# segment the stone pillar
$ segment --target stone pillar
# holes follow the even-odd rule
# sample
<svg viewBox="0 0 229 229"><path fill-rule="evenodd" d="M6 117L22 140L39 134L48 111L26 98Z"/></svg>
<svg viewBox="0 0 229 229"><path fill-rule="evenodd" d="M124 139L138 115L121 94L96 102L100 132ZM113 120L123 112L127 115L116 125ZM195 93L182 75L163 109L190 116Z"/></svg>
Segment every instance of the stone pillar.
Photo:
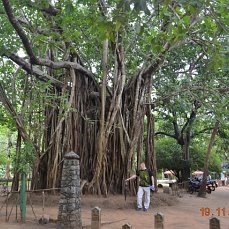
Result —
<svg viewBox="0 0 229 229"><path fill-rule="evenodd" d="M132 229L132 225L128 224L124 224L122 227L122 229Z"/></svg>
<svg viewBox="0 0 229 229"><path fill-rule="evenodd" d="M164 217L162 213L157 213L155 216L155 221L154 226L155 224L154 228L157 229L164 229Z"/></svg>
<svg viewBox="0 0 229 229"><path fill-rule="evenodd" d="M58 221L58 228L63 229L81 229L82 227L81 214L81 200L80 177L80 173L79 156L75 153L71 151L64 156L64 161L62 174L61 187L59 204Z"/></svg>
<svg viewBox="0 0 229 229"><path fill-rule="evenodd" d="M211 229L220 229L220 223L219 219L215 218L217 217L212 217L211 219L210 217L209 224L210 224L209 227Z"/></svg>
<svg viewBox="0 0 229 229"><path fill-rule="evenodd" d="M101 209L98 207L96 207L92 209L91 214L92 214L91 217L91 229L100 229L101 227Z"/></svg>

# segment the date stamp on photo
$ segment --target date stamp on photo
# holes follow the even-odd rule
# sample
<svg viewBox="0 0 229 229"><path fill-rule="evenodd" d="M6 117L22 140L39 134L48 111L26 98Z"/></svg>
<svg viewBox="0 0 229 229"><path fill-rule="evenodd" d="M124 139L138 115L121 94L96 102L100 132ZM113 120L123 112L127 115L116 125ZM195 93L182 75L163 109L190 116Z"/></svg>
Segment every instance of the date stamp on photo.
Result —
<svg viewBox="0 0 229 229"><path fill-rule="evenodd" d="M223 207L218 207L214 209L212 208L206 207L202 207L201 209L200 207L200 212L201 216L216 216L220 217L221 216L225 216L223 217L228 216L229 218L229 213L227 208Z"/></svg>

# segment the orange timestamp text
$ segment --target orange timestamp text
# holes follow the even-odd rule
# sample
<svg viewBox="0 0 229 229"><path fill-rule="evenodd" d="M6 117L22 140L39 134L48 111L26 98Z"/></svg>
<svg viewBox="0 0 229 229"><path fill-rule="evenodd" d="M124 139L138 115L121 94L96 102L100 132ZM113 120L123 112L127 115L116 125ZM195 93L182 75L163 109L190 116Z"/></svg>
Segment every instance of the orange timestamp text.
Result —
<svg viewBox="0 0 229 229"><path fill-rule="evenodd" d="M210 216L214 215L219 216L229 216L229 212L228 212L227 208L223 207L221 207L223 208L219 207L215 209L214 209L207 207L204 207L200 208L201 217L202 216Z"/></svg>

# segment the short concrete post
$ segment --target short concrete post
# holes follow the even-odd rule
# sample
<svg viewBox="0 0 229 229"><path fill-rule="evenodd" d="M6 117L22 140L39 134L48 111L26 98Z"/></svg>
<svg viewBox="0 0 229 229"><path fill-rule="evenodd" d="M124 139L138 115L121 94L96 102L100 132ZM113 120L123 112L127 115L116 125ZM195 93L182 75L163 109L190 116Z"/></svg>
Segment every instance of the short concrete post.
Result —
<svg viewBox="0 0 229 229"><path fill-rule="evenodd" d="M124 224L122 227L122 229L132 229L132 225L131 225L127 223L128 224Z"/></svg>
<svg viewBox="0 0 229 229"><path fill-rule="evenodd" d="M154 228L157 229L164 229L164 217L162 213L158 213L155 215L155 219Z"/></svg>
<svg viewBox="0 0 229 229"><path fill-rule="evenodd" d="M213 218L210 218L209 223L209 229L220 229L220 220L215 217L211 217Z"/></svg>
<svg viewBox="0 0 229 229"><path fill-rule="evenodd" d="M92 209L91 214L91 229L100 229L101 227L101 209L98 207L96 207Z"/></svg>
<svg viewBox="0 0 229 229"><path fill-rule="evenodd" d="M79 157L76 153L72 152L68 152L64 157L64 161L62 174L61 187L59 204L58 221L58 228L63 229L81 229L82 227L81 214L81 201L80 178L80 174Z"/></svg>

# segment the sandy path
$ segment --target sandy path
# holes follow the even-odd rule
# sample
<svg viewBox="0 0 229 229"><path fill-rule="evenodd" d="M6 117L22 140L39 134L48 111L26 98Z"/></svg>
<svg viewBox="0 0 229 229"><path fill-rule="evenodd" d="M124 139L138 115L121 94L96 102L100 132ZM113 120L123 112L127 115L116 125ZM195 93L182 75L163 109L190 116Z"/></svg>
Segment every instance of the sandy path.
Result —
<svg viewBox="0 0 229 229"><path fill-rule="evenodd" d="M122 209L116 209L108 207L101 209L102 228L107 229L121 229L123 225L127 223L131 224L133 229L145 229L154 228L154 215L159 212L164 215L164 221L165 229L177 229L181 228L188 229L209 229L209 220L213 213L220 221L221 229L229 229L229 186L216 188L216 191L204 198L199 198L194 195L187 194L185 193L182 197L178 199L178 203L172 206L155 206L153 202L149 212L138 212L128 205L123 207ZM27 208L27 220L25 224L15 223L15 213L11 216L9 224L4 221L4 209L1 210L0 215L0 229L28 229L26 228L34 229L49 228L53 229L57 226L52 223L45 225L38 225L33 218L35 218L30 208ZM91 207L87 206L82 206L82 223L86 228L90 228L91 218ZM57 214L57 207L45 207L45 213L50 215L51 218L56 218ZM38 217L42 215L42 207L40 206L36 207L36 216ZM205 210L206 215L202 215L201 208L207 209L207 210L211 209L210 215ZM224 209L220 211L220 216L217 216L217 208ZM115 201L121 201L125 202L124 199L117 198ZM135 198L127 197L133 202ZM154 194L153 199L157 198L157 194ZM225 211L225 216L222 215Z"/></svg>

